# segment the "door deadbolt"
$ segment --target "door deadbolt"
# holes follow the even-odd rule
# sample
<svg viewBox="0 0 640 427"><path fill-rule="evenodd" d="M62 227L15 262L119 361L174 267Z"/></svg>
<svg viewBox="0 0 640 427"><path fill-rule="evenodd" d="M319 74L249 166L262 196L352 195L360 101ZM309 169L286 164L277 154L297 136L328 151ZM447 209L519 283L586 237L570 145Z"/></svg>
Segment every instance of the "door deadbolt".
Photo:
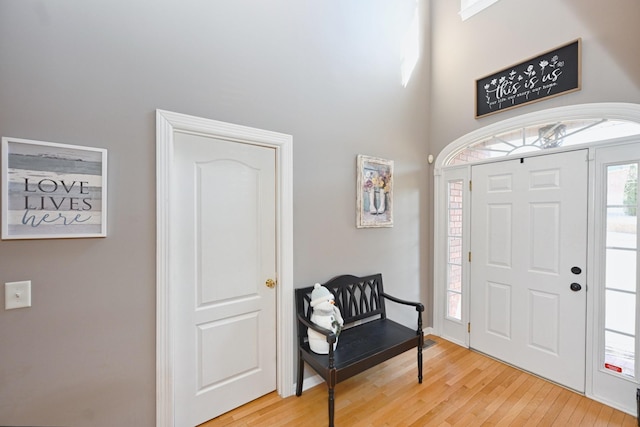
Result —
<svg viewBox="0 0 640 427"><path fill-rule="evenodd" d="M272 279L267 279L265 283L265 285L269 288L274 288L276 286L276 282Z"/></svg>
<svg viewBox="0 0 640 427"><path fill-rule="evenodd" d="M576 275L581 274L582 271L580 267L575 266L571 268L571 272Z"/></svg>

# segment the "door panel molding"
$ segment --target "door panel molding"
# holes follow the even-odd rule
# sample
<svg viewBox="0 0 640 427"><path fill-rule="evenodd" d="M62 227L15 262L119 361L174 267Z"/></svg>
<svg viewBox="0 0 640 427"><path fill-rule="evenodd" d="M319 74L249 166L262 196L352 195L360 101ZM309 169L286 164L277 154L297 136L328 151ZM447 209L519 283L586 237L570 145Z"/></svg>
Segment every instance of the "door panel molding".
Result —
<svg viewBox="0 0 640 427"><path fill-rule="evenodd" d="M174 426L174 368L173 347L175 343L171 325L172 302L170 298L172 287L169 272L169 233L171 225L169 221L169 196L172 158L176 133L191 133L241 143L248 143L273 148L276 152L276 219L277 231L276 235L277 283L277 344L277 391L283 398L293 394L293 329L290 322L293 317L293 214L292 181L293 171L292 136L284 134L161 110L156 110L156 117L156 222L156 263L156 402L156 426L163 427Z"/></svg>

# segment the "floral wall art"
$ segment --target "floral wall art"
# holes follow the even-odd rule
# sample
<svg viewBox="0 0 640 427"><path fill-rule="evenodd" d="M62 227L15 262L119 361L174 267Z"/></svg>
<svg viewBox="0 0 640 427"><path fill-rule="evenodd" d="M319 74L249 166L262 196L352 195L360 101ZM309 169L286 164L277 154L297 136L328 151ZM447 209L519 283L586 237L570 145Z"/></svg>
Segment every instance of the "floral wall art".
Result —
<svg viewBox="0 0 640 427"><path fill-rule="evenodd" d="M581 86L581 39L577 39L567 44L559 47L480 79L476 80L476 118L544 99L579 90Z"/></svg>
<svg viewBox="0 0 640 427"><path fill-rule="evenodd" d="M384 227L393 227L393 161L379 158L362 155L357 155L357 228Z"/></svg>

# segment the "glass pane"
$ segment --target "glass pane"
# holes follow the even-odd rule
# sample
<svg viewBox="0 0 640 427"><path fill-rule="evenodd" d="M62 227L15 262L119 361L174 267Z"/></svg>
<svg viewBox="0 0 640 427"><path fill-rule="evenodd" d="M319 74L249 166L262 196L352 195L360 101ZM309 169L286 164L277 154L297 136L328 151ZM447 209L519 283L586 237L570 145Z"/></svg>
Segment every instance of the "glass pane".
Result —
<svg viewBox="0 0 640 427"><path fill-rule="evenodd" d="M448 232L450 236L462 236L462 209L453 209L449 211L449 227Z"/></svg>
<svg viewBox="0 0 640 427"><path fill-rule="evenodd" d="M448 196L448 234L451 236L462 236L462 222L463 212L462 208L463 186L463 180L449 181Z"/></svg>
<svg viewBox="0 0 640 427"><path fill-rule="evenodd" d="M461 292L462 278L462 267L459 265L448 265L448 272L447 289L459 292Z"/></svg>
<svg viewBox="0 0 640 427"><path fill-rule="evenodd" d="M609 289L616 289L625 290L631 292L636 292L636 250L628 250L606 249L606 278L605 287Z"/></svg>
<svg viewBox="0 0 640 427"><path fill-rule="evenodd" d="M628 208L624 210L626 214L636 216L635 207L637 203L636 197L637 193L637 163L607 166L607 206L627 206Z"/></svg>
<svg viewBox="0 0 640 427"><path fill-rule="evenodd" d="M611 371L620 373L626 376L635 377L635 339L630 337L613 332L605 331L605 368Z"/></svg>
<svg viewBox="0 0 640 427"><path fill-rule="evenodd" d="M607 230L606 243L607 247L627 248L636 249L637 245L637 217L635 215L631 215L624 212L629 208L621 207L607 208Z"/></svg>
<svg viewBox="0 0 640 427"><path fill-rule="evenodd" d="M448 254L448 263L452 264L461 265L462 263L462 239L459 237L450 237L448 240L449 245Z"/></svg>
<svg viewBox="0 0 640 427"><path fill-rule="evenodd" d="M567 121L567 136L565 145L574 145L579 143L583 143L607 140L608 139L636 135L640 133L640 124L635 122L630 122L622 120L612 120L604 119L593 125L586 124L579 132L576 132Z"/></svg>
<svg viewBox="0 0 640 427"><path fill-rule="evenodd" d="M458 209L462 207L462 188L463 180L456 180L454 181L450 181L449 184L448 196L449 200L448 209Z"/></svg>
<svg viewBox="0 0 640 427"><path fill-rule="evenodd" d="M447 299L447 316L454 319L461 320L461 294L450 292L448 292Z"/></svg>
<svg viewBox="0 0 640 427"><path fill-rule="evenodd" d="M635 294L610 290L606 290L606 309L605 328L611 330L624 333L631 335L635 335L635 314L636 298Z"/></svg>

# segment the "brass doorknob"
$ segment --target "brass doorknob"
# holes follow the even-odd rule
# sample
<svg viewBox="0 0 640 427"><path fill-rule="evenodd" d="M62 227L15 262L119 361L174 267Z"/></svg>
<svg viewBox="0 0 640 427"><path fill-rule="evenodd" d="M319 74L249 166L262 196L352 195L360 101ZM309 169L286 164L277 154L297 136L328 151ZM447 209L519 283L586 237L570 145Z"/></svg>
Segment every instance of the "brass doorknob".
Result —
<svg viewBox="0 0 640 427"><path fill-rule="evenodd" d="M276 282L272 279L267 279L265 283L265 285L269 288L274 288L276 286Z"/></svg>

